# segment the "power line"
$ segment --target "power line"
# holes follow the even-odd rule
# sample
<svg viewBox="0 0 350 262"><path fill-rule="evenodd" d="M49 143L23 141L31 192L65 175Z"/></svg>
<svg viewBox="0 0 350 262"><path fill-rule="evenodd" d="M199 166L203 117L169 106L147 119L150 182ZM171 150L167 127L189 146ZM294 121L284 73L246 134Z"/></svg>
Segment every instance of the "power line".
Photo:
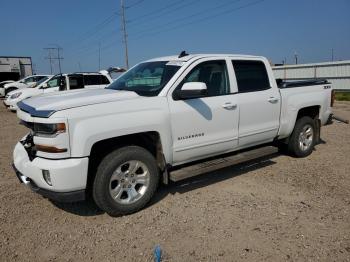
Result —
<svg viewBox="0 0 350 262"><path fill-rule="evenodd" d="M87 31L83 34L77 39L71 42L70 44L73 45L76 43L80 43L92 37L98 33L102 31L99 31L104 28L105 28L105 26L113 22L114 22L114 18L120 15L120 13L116 11L113 12L113 13L101 22L92 28Z"/></svg>
<svg viewBox="0 0 350 262"><path fill-rule="evenodd" d="M172 27L168 27L167 29L163 30L159 30L155 31L152 33L142 34L137 37L131 39L139 39L150 36L156 35L163 32L168 31L174 30L180 28L208 20L213 19L219 16L225 15L236 11L242 9L252 6L256 5L266 0L259 0L254 2L253 2L234 8L217 13L215 15L207 16L203 18L198 19L188 22L182 23Z"/></svg>
<svg viewBox="0 0 350 262"><path fill-rule="evenodd" d="M178 0L180 1L176 1L163 7L157 9L151 12L147 13L143 15L141 15L136 18L131 20L130 23L132 23L136 21L141 20L150 16L154 16L153 15L163 11L164 10L165 10L172 7L177 5L185 1L183 0Z"/></svg>
<svg viewBox="0 0 350 262"><path fill-rule="evenodd" d="M133 4L131 4L125 7L127 9L132 8L138 5L143 3L145 0L140 0L138 1Z"/></svg>
<svg viewBox="0 0 350 262"><path fill-rule="evenodd" d="M175 23L179 22L183 22L184 20L191 19L194 17L204 14L206 14L211 11L225 7L230 5L235 4L238 2L242 1L244 0L234 0L236 1L229 0L229 1L224 3L217 6L211 7L196 13L173 20L166 23L162 23L162 25L157 27L157 29L162 28L167 28L168 25L172 25ZM149 29L147 29L147 28L141 31L137 32L136 31L136 35L141 33L143 34L146 32L150 31L154 31L153 27L149 27Z"/></svg>
<svg viewBox="0 0 350 262"><path fill-rule="evenodd" d="M54 60L58 60L59 66L59 70L60 74L62 73L61 68L61 60L63 60L63 57L61 57L60 52L60 51L64 50L62 48L55 44L51 44L57 46L55 47L47 47L43 49L48 51L48 57L45 57L45 59L48 59L50 63L50 67L51 75L53 72L53 67L52 69L53 62ZM52 51L54 51L54 49L57 53L57 55L56 57L52 56Z"/></svg>

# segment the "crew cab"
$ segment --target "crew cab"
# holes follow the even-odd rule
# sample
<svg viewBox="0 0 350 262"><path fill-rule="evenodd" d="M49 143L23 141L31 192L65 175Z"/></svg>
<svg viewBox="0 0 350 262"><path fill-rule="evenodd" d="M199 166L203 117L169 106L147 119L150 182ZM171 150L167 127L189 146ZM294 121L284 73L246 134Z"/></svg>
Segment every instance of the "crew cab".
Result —
<svg viewBox="0 0 350 262"><path fill-rule="evenodd" d="M5 96L10 92L15 90L24 88L31 87L35 86L36 84L37 83L43 79L47 79L51 77L50 75L33 75L24 78L18 81L14 82L10 82L5 84L1 87L0 88L0 95L1 97Z"/></svg>
<svg viewBox="0 0 350 262"><path fill-rule="evenodd" d="M7 108L12 111L17 111L17 103L27 98L58 91L71 90L85 88L104 88L108 85L113 81L107 70L101 70L103 71L92 73L82 73L64 74L60 74L56 75L51 78L47 79L43 79L39 82L32 88L27 88L13 91L7 94L5 98L4 103Z"/></svg>
<svg viewBox="0 0 350 262"><path fill-rule="evenodd" d="M15 171L20 181L46 197L60 201L79 201L91 196L99 207L112 216L136 212L145 206L153 196L160 182L175 181L198 173L193 166L203 163L223 163L225 159L254 150L263 145L275 145L286 147L291 154L297 157L306 157L311 153L319 138L321 126L329 123L332 115L332 85L325 80L301 82L277 82L267 59L257 56L213 54L189 55L183 52L178 56L157 58L137 64L104 89L70 91L31 98L18 103L17 115L31 131L16 144L13 155Z"/></svg>

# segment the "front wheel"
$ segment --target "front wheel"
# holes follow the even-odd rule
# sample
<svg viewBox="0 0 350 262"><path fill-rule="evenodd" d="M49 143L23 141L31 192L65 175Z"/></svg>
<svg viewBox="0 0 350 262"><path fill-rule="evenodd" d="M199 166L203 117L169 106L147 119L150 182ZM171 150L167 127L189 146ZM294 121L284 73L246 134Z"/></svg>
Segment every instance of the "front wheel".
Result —
<svg viewBox="0 0 350 262"><path fill-rule="evenodd" d="M288 145L288 151L293 155L297 157L305 157L311 154L314 148L315 143L316 139L316 131L315 122L313 118L307 117L303 117L297 120L293 131L290 137Z"/></svg>
<svg viewBox="0 0 350 262"><path fill-rule="evenodd" d="M136 212L144 207L150 200L154 194L158 186L159 180L159 174L157 165L155 159L151 153L143 148L136 146L128 146L116 150L107 155L101 162L98 168L93 185L93 197L97 205L104 211L113 216L124 215Z"/></svg>

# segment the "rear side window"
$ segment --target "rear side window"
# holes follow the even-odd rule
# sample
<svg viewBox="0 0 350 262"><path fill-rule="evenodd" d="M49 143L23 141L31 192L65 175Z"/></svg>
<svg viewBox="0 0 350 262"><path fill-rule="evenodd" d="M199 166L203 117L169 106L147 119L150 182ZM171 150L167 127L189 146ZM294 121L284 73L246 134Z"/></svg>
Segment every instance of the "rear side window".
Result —
<svg viewBox="0 0 350 262"><path fill-rule="evenodd" d="M70 90L79 89L80 89L84 88L83 77L80 75L71 75L73 76L69 76L69 82Z"/></svg>
<svg viewBox="0 0 350 262"><path fill-rule="evenodd" d="M249 92L266 90L270 88L270 85L266 68L263 62L259 61L252 61L234 60L232 62L237 80L238 90L241 93Z"/></svg>
<svg viewBox="0 0 350 262"><path fill-rule="evenodd" d="M84 77L84 81L85 85L106 85L110 83L106 77L107 76L99 75L85 75Z"/></svg>

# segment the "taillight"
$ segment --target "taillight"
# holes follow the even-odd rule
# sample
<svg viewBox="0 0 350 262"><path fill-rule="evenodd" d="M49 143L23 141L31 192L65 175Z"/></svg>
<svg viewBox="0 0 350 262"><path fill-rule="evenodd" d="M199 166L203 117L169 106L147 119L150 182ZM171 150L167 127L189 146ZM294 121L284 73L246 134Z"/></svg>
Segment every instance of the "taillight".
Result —
<svg viewBox="0 0 350 262"><path fill-rule="evenodd" d="M332 90L331 95L331 102L330 106L333 107L335 99L335 90Z"/></svg>

